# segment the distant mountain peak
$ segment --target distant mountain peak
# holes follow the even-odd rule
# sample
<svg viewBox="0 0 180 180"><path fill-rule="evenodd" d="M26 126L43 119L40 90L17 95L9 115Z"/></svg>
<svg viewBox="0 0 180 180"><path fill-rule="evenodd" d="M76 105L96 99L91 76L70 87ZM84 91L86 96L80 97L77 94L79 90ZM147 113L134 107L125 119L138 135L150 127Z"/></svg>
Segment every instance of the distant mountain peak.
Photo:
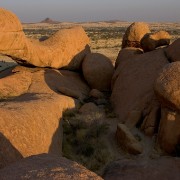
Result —
<svg viewBox="0 0 180 180"><path fill-rule="evenodd" d="M42 21L39 23L46 23L55 24L60 23L60 22L52 20L52 19L48 17L46 18Z"/></svg>

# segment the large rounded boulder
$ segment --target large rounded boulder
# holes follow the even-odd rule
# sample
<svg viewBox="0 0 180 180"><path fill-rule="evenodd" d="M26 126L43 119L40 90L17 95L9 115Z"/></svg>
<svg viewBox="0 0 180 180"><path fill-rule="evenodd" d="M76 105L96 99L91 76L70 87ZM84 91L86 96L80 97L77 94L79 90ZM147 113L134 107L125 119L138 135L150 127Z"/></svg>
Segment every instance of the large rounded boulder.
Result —
<svg viewBox="0 0 180 180"><path fill-rule="evenodd" d="M115 111L118 115L120 120L124 123L127 119L128 115L132 111L139 111L143 114L145 110L149 108L154 96L153 86L154 82L157 78L159 73L161 72L163 68L168 62L167 58L165 56L163 48L157 50L135 56L125 60L127 61L119 65L114 74L112 79L112 90L111 101Z"/></svg>
<svg viewBox="0 0 180 180"><path fill-rule="evenodd" d="M85 79L88 83L91 88L93 89L97 89L101 91L103 91L110 90L111 84L111 80L114 72L114 68L110 59L103 55L98 53L90 53L92 54L88 54L85 58L82 65L83 74Z"/></svg>
<svg viewBox="0 0 180 180"><path fill-rule="evenodd" d="M63 112L67 109L73 109L82 97L87 97L89 93L89 89L78 73L65 70L58 71L58 70L47 69L27 68L18 66L12 70L6 70L0 73L0 168L8 165L13 162L25 157L37 154L46 153L61 155L62 147L62 120ZM72 91L77 97L72 96L68 97Z"/></svg>
<svg viewBox="0 0 180 180"><path fill-rule="evenodd" d="M171 109L180 110L180 62L176 62L169 64L163 68L162 72L159 75L156 81L155 82L154 89L160 101L163 105L168 107Z"/></svg>
<svg viewBox="0 0 180 180"><path fill-rule="evenodd" d="M164 67L162 71L159 75L156 81L154 86L155 92L161 104L161 117L158 134L158 142L161 148L168 153L176 155L180 152L179 150L180 134L180 112L179 114L180 106L180 62L174 62Z"/></svg>
<svg viewBox="0 0 180 180"><path fill-rule="evenodd" d="M127 29L123 37L122 44L122 48L130 47L134 47L139 48L141 47L141 43L140 45L141 40L144 36L145 35L148 33L150 33L150 30L148 24L147 24L143 22L135 22L131 24Z"/></svg>
<svg viewBox="0 0 180 180"><path fill-rule="evenodd" d="M103 179L94 173L88 170L84 167L75 162L72 161L65 158L53 155L43 154L39 154L41 155L32 156L24 159L18 162L14 163L7 167L0 170L0 179L3 180L11 179L12 180L19 180L30 179L37 180L41 179L46 180L58 180L56 179L63 180L71 180L69 179L76 180L101 180Z"/></svg>

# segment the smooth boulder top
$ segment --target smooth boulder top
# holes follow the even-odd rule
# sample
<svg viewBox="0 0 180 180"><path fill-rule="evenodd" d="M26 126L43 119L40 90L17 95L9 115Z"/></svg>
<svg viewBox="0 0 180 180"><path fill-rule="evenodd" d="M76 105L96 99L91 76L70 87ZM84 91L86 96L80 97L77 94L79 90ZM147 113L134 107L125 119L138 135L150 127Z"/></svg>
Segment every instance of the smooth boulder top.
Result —
<svg viewBox="0 0 180 180"><path fill-rule="evenodd" d="M123 37L122 44L122 48L131 47L141 48L141 47L140 43L142 38L143 38L145 34L150 33L150 30L148 24L143 22L135 22L131 24L127 29Z"/></svg>
<svg viewBox="0 0 180 180"><path fill-rule="evenodd" d="M65 158L53 155L45 154L41 154L39 155L33 156L23 159L22 160L12 164L9 166L0 170L0 179L3 180L22 180L26 179L37 180L41 179L44 180L71 180L69 179L76 180L102 180L102 178L98 176L94 173L88 170L84 167L75 162L72 161Z"/></svg>
<svg viewBox="0 0 180 180"><path fill-rule="evenodd" d="M82 69L84 77L87 82L92 89L97 89L101 91L105 91L110 90L111 86L111 80L114 72L114 68L110 59L103 55L99 53L90 53L92 54L88 54L85 58L82 65Z"/></svg>
<svg viewBox="0 0 180 180"><path fill-rule="evenodd" d="M0 32L13 32L22 31L22 29L23 29L21 24L17 16L13 13L3 8L0 8Z"/></svg>
<svg viewBox="0 0 180 180"><path fill-rule="evenodd" d="M180 62L174 62L165 66L162 71L159 75L155 82L154 89L156 94L162 104L163 105L168 107L171 109L180 110Z"/></svg>

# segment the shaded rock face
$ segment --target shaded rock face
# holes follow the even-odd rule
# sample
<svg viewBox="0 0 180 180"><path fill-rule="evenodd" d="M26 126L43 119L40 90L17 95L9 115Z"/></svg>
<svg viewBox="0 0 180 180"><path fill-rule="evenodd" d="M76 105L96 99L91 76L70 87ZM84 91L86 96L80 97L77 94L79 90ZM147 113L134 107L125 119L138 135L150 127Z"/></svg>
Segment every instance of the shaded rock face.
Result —
<svg viewBox="0 0 180 180"><path fill-rule="evenodd" d="M158 31L160 32L150 33L145 35L141 40L141 45L142 49L146 52L154 50L158 47L168 45L170 44L170 41L171 37L169 33L165 31Z"/></svg>
<svg viewBox="0 0 180 180"><path fill-rule="evenodd" d="M90 49L88 45L89 39L86 34L82 27L74 27L70 29L64 29L60 30L56 33L46 40L39 42L31 41L30 39L26 38L22 28L21 24L16 16L12 13L0 7L0 19L2 23L0 25L0 53L4 54L9 56L17 62L26 65L31 65L39 67L45 67L60 68L64 67L70 69L76 70L80 68L83 59L89 52L90 54Z"/></svg>
<svg viewBox="0 0 180 180"><path fill-rule="evenodd" d="M164 67L162 71L155 82L154 89L158 98L163 106L169 107L170 109L179 110L180 110L180 62L173 62L175 63L171 63Z"/></svg>
<svg viewBox="0 0 180 180"><path fill-rule="evenodd" d="M135 160L125 159L116 161L110 164L106 169L103 178L106 180L120 180L118 179L125 180L139 180L141 179L146 180L159 179L168 180L172 179L175 180L179 180L180 178L180 162L179 158L162 157L162 158L150 160L142 160L140 161L139 159Z"/></svg>
<svg viewBox="0 0 180 180"><path fill-rule="evenodd" d="M140 55L136 57L127 59L122 65L120 64L116 70L113 77L114 84L112 90L111 101L114 107L115 111L119 115L120 122L124 122L128 119L128 115L133 111L138 111L139 114L142 114L141 121L149 116L153 110L153 103L157 102L154 93L153 88L154 82L158 76L164 65L168 64L168 61L164 53L164 49L161 49ZM157 120L151 119L152 122L156 122ZM151 128L152 127L156 126L151 124ZM155 115L151 117L156 117Z"/></svg>
<svg viewBox="0 0 180 180"><path fill-rule="evenodd" d="M92 89L89 94L89 96L95 98L100 99L105 97L103 93L100 91L96 89Z"/></svg>
<svg viewBox="0 0 180 180"><path fill-rule="evenodd" d="M82 69L85 80L88 82L89 86L93 89L97 89L101 91L105 91L110 90L111 84L111 80L114 72L114 68L110 59L103 55L98 53L92 53L88 55L87 55L84 60L82 65Z"/></svg>
<svg viewBox="0 0 180 180"><path fill-rule="evenodd" d="M174 62L170 64L169 64L163 68L162 72L159 75L159 76L155 82L154 89L158 99L160 101L161 105L161 117L159 130L158 135L158 142L163 150L169 153L176 155L180 152L179 151L178 147L180 143L180 116L179 112L180 108L180 91L179 93L180 87L180 62Z"/></svg>
<svg viewBox="0 0 180 180"><path fill-rule="evenodd" d="M77 100L60 93L58 89L62 87L68 88L75 91L79 90L78 94L82 93L84 95L89 94L89 89L88 87L77 73L66 71L62 71L24 68L22 67L16 67L13 71L9 72L9 76L0 79L0 94L2 94L5 90L11 94L6 93L3 98L6 96L6 102L1 97L0 108L0 130L1 134L0 143L4 145L0 147L0 160L1 168L11 162L18 160L19 158L41 153L52 153L61 155L62 134L61 119L63 111L69 108L74 108ZM29 76L29 81L23 80L25 74ZM19 88L14 88L17 84ZM6 73L3 72L2 75Z"/></svg>
<svg viewBox="0 0 180 180"><path fill-rule="evenodd" d="M132 57L143 53L143 50L139 49L141 48L128 47L120 50L117 58L115 64L115 68L117 68L119 64L120 64L126 61L127 59L132 58Z"/></svg>
<svg viewBox="0 0 180 180"><path fill-rule="evenodd" d="M98 107L98 106L91 102L84 104L79 110L80 113L85 114L91 114L94 113L92 114L99 112L100 111Z"/></svg>
<svg viewBox="0 0 180 180"><path fill-rule="evenodd" d="M141 43L140 45L141 40L144 36L145 34L150 33L149 27L148 24L147 24L143 22L135 22L131 24L127 29L123 37L122 44L122 48L130 47L141 48Z"/></svg>
<svg viewBox="0 0 180 180"><path fill-rule="evenodd" d="M180 149L180 113L176 111L174 111L168 108L162 108L161 111L161 117L159 129L158 134L158 143L163 150L168 153L176 156L178 155L179 157Z"/></svg>
<svg viewBox="0 0 180 180"><path fill-rule="evenodd" d="M171 62L180 61L180 53L179 49L180 45L180 38L175 41L169 46L168 47L165 52L166 52L166 54L168 58Z"/></svg>
<svg viewBox="0 0 180 180"><path fill-rule="evenodd" d="M118 124L116 134L117 141L118 143L122 148L123 149L128 152L135 155L140 154L143 152L143 148L142 146L131 133L129 129L123 124Z"/></svg>
<svg viewBox="0 0 180 180"><path fill-rule="evenodd" d="M43 154L40 155L32 156L24 159L18 162L14 163L7 167L0 170L0 174L1 180L13 179L13 180L34 179L32 180L43 179L49 179L53 180L58 179L65 179L70 180L68 179L77 180L102 180L102 178L98 176L94 173L88 170L84 167L75 162L69 160L65 158L53 155Z"/></svg>

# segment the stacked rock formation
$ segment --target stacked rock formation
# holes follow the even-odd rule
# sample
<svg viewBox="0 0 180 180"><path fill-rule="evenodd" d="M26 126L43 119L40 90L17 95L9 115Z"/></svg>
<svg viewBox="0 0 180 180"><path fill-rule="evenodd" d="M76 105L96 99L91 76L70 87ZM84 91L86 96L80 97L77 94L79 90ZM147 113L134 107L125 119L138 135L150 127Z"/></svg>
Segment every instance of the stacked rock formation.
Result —
<svg viewBox="0 0 180 180"><path fill-rule="evenodd" d="M104 55L97 53L91 53L88 45L89 39L82 27L76 27L69 29L60 30L48 39L40 41L36 41L26 38L19 20L14 14L0 7L0 53L9 56L21 65L30 65L37 68L18 66L6 70L0 73L0 169L0 176L6 179L10 179L14 178L18 179L25 178L36 179L40 178L47 179L102 179L76 163L55 155L61 156L62 144L62 124L63 112L68 109L72 109L77 108L81 114L87 114L101 111L96 104L101 104L104 109L106 104L105 94L100 91L110 91L112 88L111 101L115 111L119 118L116 134L118 144L127 152L136 155L144 152L143 146L137 136L135 137L133 133L134 129L143 131L146 135L151 136L157 134L157 142L164 151L171 154L176 155L180 152L180 79L180 71L179 52L180 38L170 45L170 35L164 31L160 31L152 33L146 23L134 23L128 27L123 38L122 47L117 58L115 72L111 60ZM177 164L177 168L173 168L172 178L179 177L179 161L173 158L169 159L163 159L149 161L147 166L146 161L139 164L141 168L134 166L134 161L126 161L119 164L114 168L106 168L105 179L117 179L113 176L119 176L119 171L125 180L132 177L141 178L150 169L159 172L153 174L153 178L160 178L164 170L172 167L161 165L164 163L173 163ZM79 105L89 98L95 98L97 103L88 102L79 109ZM134 167L138 174L132 175L124 167ZM79 70L79 72L73 72L68 70ZM37 155L43 153L50 153L47 155ZM8 165L16 161L20 161L14 164ZM41 68L43 67L48 67L56 69ZM122 174L123 169L126 175ZM62 68L67 70L58 70ZM104 119L104 110L102 116Z"/></svg>
<svg viewBox="0 0 180 180"><path fill-rule="evenodd" d="M89 88L81 78L78 73L62 70L63 71L24 68L19 66L12 70L7 74L11 75L0 79L0 99L7 99L5 103L1 102L0 105L0 131L1 135L0 142L0 159L2 159L1 166L2 167L20 158L42 153L52 153L61 155L62 147L62 123L61 119L63 111L70 108L70 109L75 108L76 101L89 93ZM70 89L78 97L74 98L69 96ZM62 93L60 89L66 89L66 91ZM0 78L4 75L0 73Z"/></svg>
<svg viewBox="0 0 180 180"><path fill-rule="evenodd" d="M164 31L159 31L151 34L146 23L134 23L129 26L123 38L122 49L120 51L116 61L116 69L112 79L112 90L111 101L117 114L118 114L120 122L125 124L130 130L134 127L138 127L147 135L152 136L158 132L158 143L163 150L169 153L174 154L178 153L178 149L180 141L180 134L179 130L180 124L179 114L180 106L179 91L180 87L180 83L179 79L180 75L180 63L174 61L179 61L179 53L178 49L180 40L177 40L170 45L170 34ZM169 46L164 48L164 47L156 49L156 48L161 46Z"/></svg>
<svg viewBox="0 0 180 180"><path fill-rule="evenodd" d="M168 32L164 31L154 32L156 33L151 33L151 32L147 23L141 22L134 22L136 23L132 23L127 29L123 37L122 44L122 48L132 47L137 48L142 48L145 52L155 50L155 48L162 46L168 45L170 44L170 40L171 38Z"/></svg>
<svg viewBox="0 0 180 180"><path fill-rule="evenodd" d="M54 154L60 156L62 155L62 138L63 134L62 125L63 112L68 109L73 109L78 108L85 98L87 98L92 88L91 96L103 98L103 93L98 90L109 91L111 86L111 80L114 70L112 63L108 58L100 54L90 54L89 39L82 27L76 27L60 30L49 38L41 41L28 39L23 32L21 24L16 15L0 7L0 53L9 56L22 66L13 67L0 73L0 157L0 168L3 168L14 162L26 157L43 153ZM30 167L36 164L36 173L32 175L32 179L39 178L39 174L44 166L44 178L50 177L53 179L61 178L66 179L101 179L101 178L77 164L74 164L62 158L58 158L42 155L31 159L22 161L13 167L19 167L16 172L16 176L6 172L13 170L8 169L0 173L0 177L9 178L21 178L26 175L31 176ZM58 168L61 168L62 172L47 175L49 171L53 171ZM55 162L56 158L57 162L53 165L47 166L47 162ZM96 83L98 77L101 84ZM83 72L84 77L78 72ZM42 67L56 68L52 69ZM71 70L76 70L76 72L70 71ZM70 169L66 172L67 167ZM64 70L57 70L61 68ZM46 171L49 166L48 172ZM32 66L35 68L30 68Z"/></svg>

